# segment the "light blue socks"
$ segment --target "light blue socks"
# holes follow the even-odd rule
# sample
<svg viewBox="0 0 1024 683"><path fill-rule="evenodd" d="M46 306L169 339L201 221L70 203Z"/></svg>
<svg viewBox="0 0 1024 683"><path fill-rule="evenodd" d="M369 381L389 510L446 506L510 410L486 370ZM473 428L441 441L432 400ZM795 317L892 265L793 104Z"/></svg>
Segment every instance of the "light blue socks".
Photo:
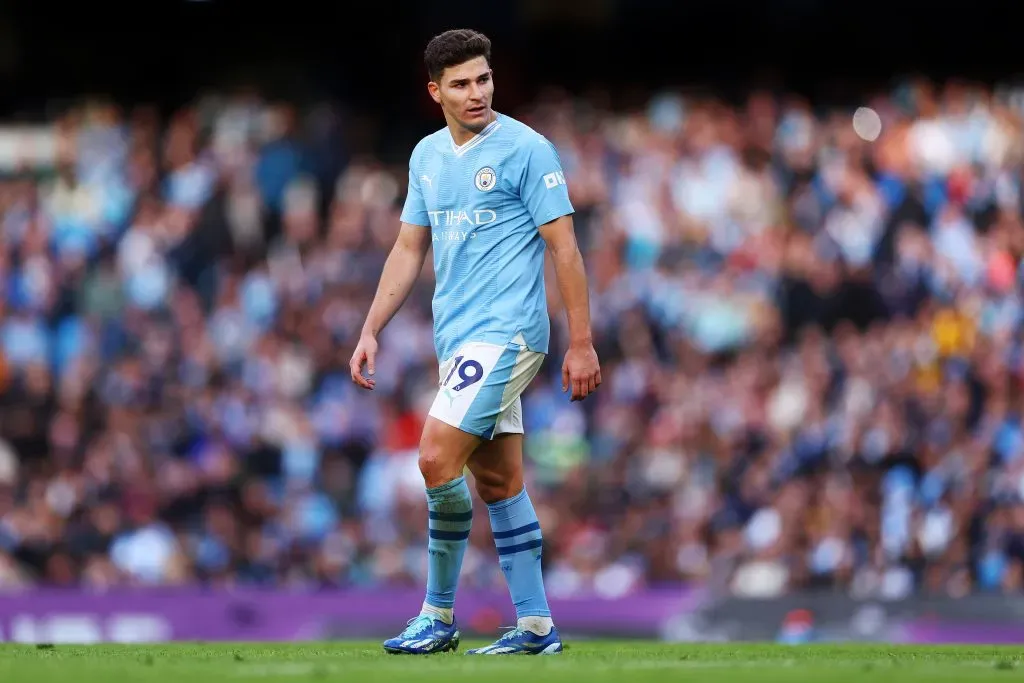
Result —
<svg viewBox="0 0 1024 683"><path fill-rule="evenodd" d="M506 579L520 625L528 624L530 631L540 630L542 636L550 627L550 611L546 597L541 569L542 537L540 525L530 498L524 488L517 496L487 506L501 567ZM530 617L543 617L546 619L530 619Z"/></svg>
<svg viewBox="0 0 1024 683"><path fill-rule="evenodd" d="M471 494L464 477L459 478L441 486L426 490L429 514L429 530L428 549L429 557L426 595L423 613L431 613L445 621L451 623L457 585L461 567L470 532L473 514Z"/></svg>

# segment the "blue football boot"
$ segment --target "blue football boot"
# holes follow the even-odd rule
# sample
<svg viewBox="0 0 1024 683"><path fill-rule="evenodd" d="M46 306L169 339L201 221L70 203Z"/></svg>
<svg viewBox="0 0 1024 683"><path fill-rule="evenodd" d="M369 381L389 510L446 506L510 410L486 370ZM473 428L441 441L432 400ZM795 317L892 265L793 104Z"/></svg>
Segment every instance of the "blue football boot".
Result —
<svg viewBox="0 0 1024 683"><path fill-rule="evenodd" d="M491 645L481 648L468 650L466 654L495 655L547 655L561 653L563 648L561 639L556 629L552 628L547 635L542 636L517 627L506 633Z"/></svg>
<svg viewBox="0 0 1024 683"><path fill-rule="evenodd" d="M407 628L399 635L384 642L383 647L390 654L417 654L422 655L439 653L457 650L460 642L460 633L454 619L451 625L427 615L419 615L408 622Z"/></svg>

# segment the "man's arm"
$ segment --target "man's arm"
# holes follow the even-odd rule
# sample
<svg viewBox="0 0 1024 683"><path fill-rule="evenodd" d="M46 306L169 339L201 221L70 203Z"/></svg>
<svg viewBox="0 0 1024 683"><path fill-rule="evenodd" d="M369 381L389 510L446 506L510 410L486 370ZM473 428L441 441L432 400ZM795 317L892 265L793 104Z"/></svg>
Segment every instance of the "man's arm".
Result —
<svg viewBox="0 0 1024 683"><path fill-rule="evenodd" d="M589 294L583 260L576 241L572 217L567 215L541 226L539 230L552 256L558 285L566 310L570 334L570 344L592 344L592 338L590 321Z"/></svg>
<svg viewBox="0 0 1024 683"><path fill-rule="evenodd" d="M590 318L589 294L584 264L575 237L572 216L565 215L538 228L552 256L558 285L566 311L570 335L570 346L563 365L563 391L572 388L572 400L581 400L594 391L602 382L598 358L593 346Z"/></svg>
<svg viewBox="0 0 1024 683"><path fill-rule="evenodd" d="M392 318L404 303L423 267L426 255L431 245L431 230L423 226L402 223L398 237L384 265L377 291L363 327L362 334L376 337Z"/></svg>
<svg viewBox="0 0 1024 683"><path fill-rule="evenodd" d="M375 374L375 358L377 350L377 336L393 317L407 299L421 271L431 243L431 228L403 222L397 240L384 265L377 290L363 326L359 342L350 362L350 369L353 381L364 388L372 389L375 381L362 376L362 364L366 363L369 376Z"/></svg>

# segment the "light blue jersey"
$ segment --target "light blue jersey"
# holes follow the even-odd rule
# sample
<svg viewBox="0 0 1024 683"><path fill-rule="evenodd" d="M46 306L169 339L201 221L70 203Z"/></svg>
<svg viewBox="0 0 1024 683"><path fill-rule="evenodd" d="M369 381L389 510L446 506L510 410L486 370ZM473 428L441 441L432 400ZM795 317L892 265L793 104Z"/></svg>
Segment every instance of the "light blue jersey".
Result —
<svg viewBox="0 0 1024 683"><path fill-rule="evenodd" d="M504 346L520 337L530 351L548 353L549 325L544 280L544 244L537 227L574 212L557 152L547 139L516 119L499 114L482 132L461 146L456 146L447 127L422 139L411 154L408 192L401 218L403 222L431 228L436 285L433 301L435 350L441 362L451 357L461 345L476 341Z"/></svg>

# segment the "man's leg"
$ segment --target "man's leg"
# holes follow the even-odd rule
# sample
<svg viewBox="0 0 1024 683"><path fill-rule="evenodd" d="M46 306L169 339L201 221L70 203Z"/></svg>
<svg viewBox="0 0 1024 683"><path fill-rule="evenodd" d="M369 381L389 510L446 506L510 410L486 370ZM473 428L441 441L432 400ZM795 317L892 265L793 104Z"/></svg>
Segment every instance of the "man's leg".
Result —
<svg viewBox="0 0 1024 683"><path fill-rule="evenodd" d="M420 443L419 466L425 482L428 505L428 571L426 595L419 616L411 621L405 631L384 643L384 648L391 653L426 654L457 649L459 640L459 633L455 624L453 612L456 588L472 522L472 498L463 474L467 460L482 439L429 416L426 421Z"/></svg>
<svg viewBox="0 0 1024 683"><path fill-rule="evenodd" d="M492 441L481 443L467 463L475 479L477 492L488 505L489 515L499 559L517 614L517 630L530 633L512 641L500 640L493 645L474 652L499 654L526 651L537 653L553 653L561 650L561 643L554 629L544 587L541 564L543 539L537 515L523 483L523 434L511 433L495 437Z"/></svg>
<svg viewBox="0 0 1024 683"><path fill-rule="evenodd" d="M467 460L481 442L480 438L451 426L432 417L428 416L421 439L419 465L425 483L428 506L428 551L429 555L427 589L422 613L435 615L447 623L452 623L455 594L462 562L468 542L473 514L471 493L463 475Z"/></svg>
<svg viewBox="0 0 1024 683"><path fill-rule="evenodd" d="M451 624L456 586L470 530L473 503L463 475L467 462L477 447L494 433L502 416L502 399L520 357L526 357L521 347L470 342L461 346L452 358L439 365L439 391L430 409L421 440L419 465L426 487L430 514L428 584L422 612Z"/></svg>

